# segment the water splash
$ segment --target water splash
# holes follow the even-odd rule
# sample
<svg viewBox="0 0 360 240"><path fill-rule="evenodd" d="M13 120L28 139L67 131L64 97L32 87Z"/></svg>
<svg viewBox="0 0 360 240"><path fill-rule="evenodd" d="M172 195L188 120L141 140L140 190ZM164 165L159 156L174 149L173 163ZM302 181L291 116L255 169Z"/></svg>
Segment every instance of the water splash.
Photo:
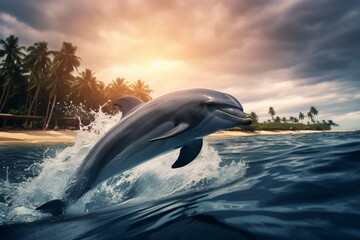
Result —
<svg viewBox="0 0 360 240"><path fill-rule="evenodd" d="M174 151L163 155L127 171L105 182L92 191L87 194L76 204L69 211L90 211L109 206L122 203L135 202L143 202L168 197L172 195L207 189L216 187L238 178L242 176L247 165L242 161L235 163L236 162L220 167L219 165L222 161L217 152L205 142L201 154L195 161L184 167L172 170L171 166L177 158L179 150Z"/></svg>
<svg viewBox="0 0 360 240"><path fill-rule="evenodd" d="M217 152L205 142L201 154L197 159L187 166L179 169L171 169L171 166L178 156L178 150L165 154L110 179L89 192L68 209L70 214L91 211L116 204L137 201L135 202L147 201L167 197L173 194L180 194L190 191L215 187L239 177L246 167L244 162L233 163L229 165L221 166L222 161ZM45 157L41 163L35 163L26 170L40 173L36 176L20 183L0 183L1 190L7 197L4 203L0 203L0 222L4 223L23 222L31 222L45 216L33 209L52 199L61 199L67 187L69 179L74 175L81 162L92 147L106 132L120 120L122 114L109 115L100 110L92 112L95 120L91 124L86 126L81 124L81 128L77 135L74 145L68 147L56 153L55 157Z"/></svg>

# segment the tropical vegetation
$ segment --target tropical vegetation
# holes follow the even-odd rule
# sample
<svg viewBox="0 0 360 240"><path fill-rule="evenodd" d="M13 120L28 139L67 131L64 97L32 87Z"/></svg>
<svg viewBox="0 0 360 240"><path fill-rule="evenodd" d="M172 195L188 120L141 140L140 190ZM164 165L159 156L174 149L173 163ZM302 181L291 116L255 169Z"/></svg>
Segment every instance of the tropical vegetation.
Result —
<svg viewBox="0 0 360 240"><path fill-rule="evenodd" d="M339 126L332 120L328 120L316 121L315 118L319 113L319 112L315 106L310 106L310 108L306 115L308 118L307 124L302 123L305 118L305 114L302 112L299 113L298 117L291 116L285 117L276 116L276 112L274 107L269 107L268 112L271 118L267 120L262 123L259 123L258 116L255 112L251 112L250 114L254 122L248 126L240 126L231 130L255 131L263 130L267 131L286 130L330 130L334 126Z"/></svg>
<svg viewBox="0 0 360 240"><path fill-rule="evenodd" d="M81 63L81 59L76 53L77 47L68 42L63 42L61 48L57 51L48 49L48 44L44 41L35 43L27 48L19 45L19 39L15 36L11 35L5 39L0 40L0 110L1 115L8 114L25 115L29 118L22 122L20 127L17 122L14 127L37 128L47 129L49 128L58 127L57 120L66 117L77 117L73 109L77 109L79 106L86 111L99 109L99 106L107 105L102 109L112 114L118 110L110 104L106 105L110 100L114 100L122 96L129 95L133 95L138 97L145 101L151 100L151 89L144 81L140 80L130 83L119 77L114 80L108 85L96 78L95 73L86 67L84 71L78 72ZM32 116L43 116L43 122L34 122ZM0 120L0 127L7 125L4 118Z"/></svg>

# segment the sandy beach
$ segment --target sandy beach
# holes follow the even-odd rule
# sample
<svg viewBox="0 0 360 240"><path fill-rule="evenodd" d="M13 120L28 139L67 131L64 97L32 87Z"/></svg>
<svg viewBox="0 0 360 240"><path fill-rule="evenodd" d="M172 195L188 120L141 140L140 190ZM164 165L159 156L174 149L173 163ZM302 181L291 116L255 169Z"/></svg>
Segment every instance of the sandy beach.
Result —
<svg viewBox="0 0 360 240"><path fill-rule="evenodd" d="M77 131L63 130L57 131L27 130L22 130L24 131L18 130L20 131L0 131L0 145L31 144L44 144L69 143L73 143L77 134Z"/></svg>
<svg viewBox="0 0 360 240"><path fill-rule="evenodd" d="M78 131L63 130L57 131L27 130L19 131L0 131L0 145L5 145L28 144L45 144L68 143L73 143L75 140ZM324 131L317 131L303 130L301 131L258 131L252 132L230 131L220 131L209 136L210 138L229 137L242 137L258 135L272 135L295 134L320 133L323 132L342 132L338 130Z"/></svg>

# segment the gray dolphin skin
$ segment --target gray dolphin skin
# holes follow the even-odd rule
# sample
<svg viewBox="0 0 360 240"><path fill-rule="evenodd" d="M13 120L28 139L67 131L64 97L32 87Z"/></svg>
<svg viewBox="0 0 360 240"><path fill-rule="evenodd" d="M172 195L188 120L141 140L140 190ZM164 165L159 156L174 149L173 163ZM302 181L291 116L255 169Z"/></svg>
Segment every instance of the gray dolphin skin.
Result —
<svg viewBox="0 0 360 240"><path fill-rule="evenodd" d="M65 191L65 197L61 200L53 200L37 208L38 210L56 215L62 214L66 207L75 202L91 189L108 179L155 157L175 149L181 148L179 156L171 168L178 168L187 165L197 157L201 150L204 137L219 130L227 129L240 125L248 125L252 123L252 118L244 112L239 100L228 94L208 89L191 89L171 93L145 103L138 98L129 96L120 98L114 102L122 111L122 119L96 143L82 162L70 184L69 188Z"/></svg>

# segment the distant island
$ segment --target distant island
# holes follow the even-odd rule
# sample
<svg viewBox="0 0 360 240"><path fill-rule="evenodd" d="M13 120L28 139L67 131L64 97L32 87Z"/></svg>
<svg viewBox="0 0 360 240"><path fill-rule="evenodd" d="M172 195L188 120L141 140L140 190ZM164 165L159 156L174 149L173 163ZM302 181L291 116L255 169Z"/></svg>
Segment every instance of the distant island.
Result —
<svg viewBox="0 0 360 240"><path fill-rule="evenodd" d="M320 113L315 106L311 106L309 110L306 114L308 120L306 124L303 122L305 118L305 114L302 112L299 113L298 117L291 116L285 117L276 116L276 112L273 107L269 107L268 113L272 118L260 124L258 116L255 112L251 112L250 116L251 115L254 121L251 125L246 126L242 126L236 127L229 130L236 131L282 131L313 130L317 130L321 131L326 130L331 130L331 126L340 126L332 120L326 120L318 121L314 118Z"/></svg>

